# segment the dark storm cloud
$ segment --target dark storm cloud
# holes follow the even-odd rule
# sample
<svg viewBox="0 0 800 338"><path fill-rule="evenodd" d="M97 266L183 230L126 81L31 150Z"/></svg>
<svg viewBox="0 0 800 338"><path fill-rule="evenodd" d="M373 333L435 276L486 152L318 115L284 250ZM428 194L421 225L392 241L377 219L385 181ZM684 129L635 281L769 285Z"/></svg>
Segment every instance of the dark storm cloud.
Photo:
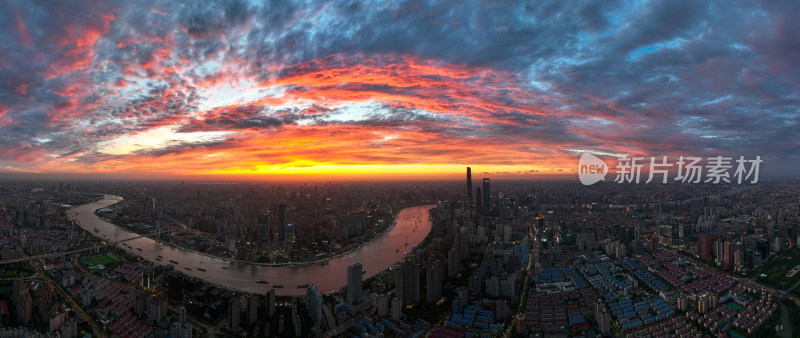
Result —
<svg viewBox="0 0 800 338"><path fill-rule="evenodd" d="M206 131L221 131L234 130L239 131L249 129L259 130L282 126L285 120L281 119L262 115L263 107L253 106L240 106L238 107L224 107L215 109L206 114L204 118L200 120L192 120L181 126L178 130L181 132Z"/></svg>

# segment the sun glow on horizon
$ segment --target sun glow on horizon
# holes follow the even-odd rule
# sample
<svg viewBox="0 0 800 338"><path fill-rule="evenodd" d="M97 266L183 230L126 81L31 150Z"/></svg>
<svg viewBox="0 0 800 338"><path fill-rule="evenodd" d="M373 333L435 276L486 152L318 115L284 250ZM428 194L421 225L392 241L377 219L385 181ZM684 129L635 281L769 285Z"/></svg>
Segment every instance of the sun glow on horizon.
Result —
<svg viewBox="0 0 800 338"><path fill-rule="evenodd" d="M348 165L319 163L314 165L309 161L300 161L280 166L265 165L250 168L219 170L211 170L206 174L219 175L252 175L321 176L380 176L389 177L393 175L410 176L421 176L462 175L466 167L471 166L474 173L479 174L522 175L539 174L549 174L560 173L557 169L547 169L539 167L521 166L507 166L499 165L495 166L459 164L402 164L398 165L376 164L352 164Z"/></svg>

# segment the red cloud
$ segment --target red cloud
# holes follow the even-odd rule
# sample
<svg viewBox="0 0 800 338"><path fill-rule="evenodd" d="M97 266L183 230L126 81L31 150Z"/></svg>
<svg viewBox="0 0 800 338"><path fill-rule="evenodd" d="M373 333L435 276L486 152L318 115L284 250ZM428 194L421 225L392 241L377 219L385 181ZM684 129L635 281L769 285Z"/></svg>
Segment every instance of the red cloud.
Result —
<svg viewBox="0 0 800 338"><path fill-rule="evenodd" d="M32 39L21 16L20 15L19 11L16 11L14 17L15 24L19 34L20 41L27 47L31 47Z"/></svg>
<svg viewBox="0 0 800 338"><path fill-rule="evenodd" d="M63 34L56 38L55 45L61 48L61 57L51 64L47 71L46 79L52 79L63 75L85 70L93 64L94 60L94 48L95 44L101 37L109 32L110 26L115 17L113 14L106 14L100 13L92 21L68 24L64 28Z"/></svg>
<svg viewBox="0 0 800 338"><path fill-rule="evenodd" d="M469 117L480 123L513 123L509 120L498 116L498 112L515 112L531 115L546 115L538 106L548 98L535 95L519 86L520 79L510 73L484 68L469 67L424 60L410 56L401 57L387 56L364 57L360 56L347 57L336 55L323 59L288 67L277 78L260 83L263 87L290 86L294 88L279 100L266 98L257 103L270 104L295 100L316 102L321 105L336 105L343 102L379 101L398 108L417 109L440 114Z"/></svg>

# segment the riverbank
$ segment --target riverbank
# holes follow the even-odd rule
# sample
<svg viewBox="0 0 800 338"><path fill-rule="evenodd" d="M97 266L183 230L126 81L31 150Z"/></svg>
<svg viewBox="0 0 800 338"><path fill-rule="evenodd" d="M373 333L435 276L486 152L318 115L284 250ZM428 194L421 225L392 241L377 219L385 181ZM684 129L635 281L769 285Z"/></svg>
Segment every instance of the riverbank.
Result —
<svg viewBox="0 0 800 338"><path fill-rule="evenodd" d="M168 241L155 239L152 233L140 233L126 226L119 224L113 220L105 218L99 214L100 210L110 207L125 200L122 197L114 195L104 195L96 200L97 201L107 198L118 200L114 203L94 211L95 216L120 228L130 233L143 236L152 240L162 246L166 246L174 248L213 259L216 259L230 263L234 263L258 266L275 267L287 267L291 268L325 263L329 261L352 253L368 245L373 243L384 236L398 223L399 214L393 214L393 219L390 225L385 227L380 233L373 236L368 240L359 243L358 245L352 246L343 251L330 256L318 259L305 261L297 261L282 263L274 263L258 262L239 260L224 256L219 256L205 252L196 250ZM134 251L130 253L136 254Z"/></svg>

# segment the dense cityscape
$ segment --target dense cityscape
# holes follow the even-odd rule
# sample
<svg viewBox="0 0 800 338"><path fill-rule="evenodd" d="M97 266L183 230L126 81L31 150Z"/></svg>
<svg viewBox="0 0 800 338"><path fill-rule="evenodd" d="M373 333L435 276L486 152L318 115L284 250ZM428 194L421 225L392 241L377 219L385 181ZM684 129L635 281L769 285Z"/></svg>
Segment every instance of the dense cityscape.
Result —
<svg viewBox="0 0 800 338"><path fill-rule="evenodd" d="M800 195L797 180L766 180L757 185L627 185L607 182L588 187L573 181L509 181L472 178L468 167L466 185L462 181L428 182L295 184L117 181L40 181L4 182L0 187L3 216L0 220L0 310L3 334L14 336L65 337L91 336L138 337L282 336L488 337L501 336L676 336L719 335L738 336L797 335L800 297ZM337 261L364 254L370 246L389 246L385 240L404 228L417 238L395 237L397 256L382 258L380 271L367 271L374 263L341 265ZM256 271L250 278L264 277L246 286L224 279L255 268L279 271L278 277ZM190 268L182 257L169 249L206 258L202 268ZM333 273L342 278L332 286L317 268L342 267ZM75 212L80 205L91 206L96 223L88 223ZM144 239L159 251L155 259L142 251ZM101 223L115 230L113 239L93 226ZM281 278L299 273L299 279Z"/></svg>

